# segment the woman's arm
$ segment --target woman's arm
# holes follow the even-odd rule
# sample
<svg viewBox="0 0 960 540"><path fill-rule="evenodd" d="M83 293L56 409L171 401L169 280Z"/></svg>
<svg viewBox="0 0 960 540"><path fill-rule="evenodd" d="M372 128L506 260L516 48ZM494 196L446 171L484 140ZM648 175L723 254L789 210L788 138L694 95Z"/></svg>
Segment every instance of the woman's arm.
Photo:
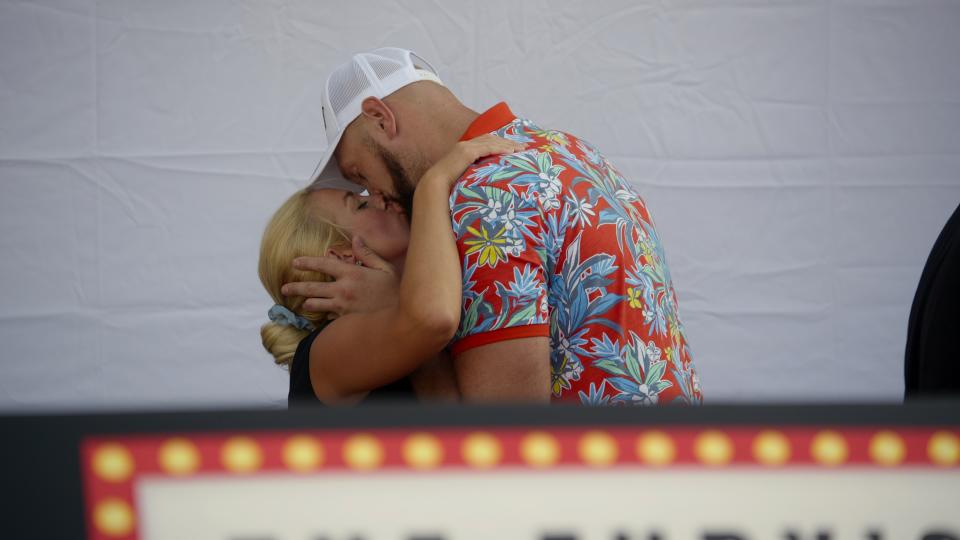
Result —
<svg viewBox="0 0 960 540"><path fill-rule="evenodd" d="M328 403L356 399L357 395L392 382L408 374L443 349L453 336L459 323L461 300L461 276L459 258L450 220L449 195L452 186L468 166L481 157L494 154L517 152L525 148L521 144L487 134L472 140L459 143L421 178L415 190L409 246L397 304L375 311L345 314L331 322L318 335L311 349L310 370L315 392L320 399ZM297 260L298 268L329 272L331 262L320 258L306 258ZM355 239L355 256L365 261L390 266Z"/></svg>

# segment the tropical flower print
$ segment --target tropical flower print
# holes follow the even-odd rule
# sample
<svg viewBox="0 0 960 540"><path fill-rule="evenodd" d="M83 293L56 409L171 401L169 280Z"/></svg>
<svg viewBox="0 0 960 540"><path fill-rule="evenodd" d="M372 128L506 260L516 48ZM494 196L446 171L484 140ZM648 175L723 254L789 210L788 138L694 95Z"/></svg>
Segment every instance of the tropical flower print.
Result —
<svg viewBox="0 0 960 540"><path fill-rule="evenodd" d="M680 317L677 299L660 239L643 199L595 147L569 134L540 128L528 120L512 117L495 134L527 144L527 150L513 154L487 157L470 167L455 186L450 198L453 226L462 259L464 296L461 322L453 346L487 343L524 336L549 336L551 352L551 389L554 399L593 405L649 405L676 402L695 404L702 401L701 385Z"/></svg>
<svg viewBox="0 0 960 540"><path fill-rule="evenodd" d="M651 341L645 344L637 334L629 331L630 337L626 346L622 348L620 343L611 341L608 336L593 340L594 366L611 375L607 380L618 392L612 398L614 402L624 402L632 404L655 404L659 402L661 392L674 384L669 380L665 380L664 376L668 362L661 358L661 350Z"/></svg>
<svg viewBox="0 0 960 540"><path fill-rule="evenodd" d="M493 267L499 262L507 260L506 249L514 247L505 236L506 228L502 227L494 232L494 228L486 221L481 221L479 230L469 226L465 227L471 236L463 240L463 244L468 246L467 255L479 253L478 264Z"/></svg>
<svg viewBox="0 0 960 540"><path fill-rule="evenodd" d="M591 226L591 218L595 216L594 205L586 200L576 198L568 195L566 201L576 224L582 227L586 228Z"/></svg>
<svg viewBox="0 0 960 540"><path fill-rule="evenodd" d="M642 296L641 298L642 292L639 288L628 288L627 290L629 301L629 306L635 309L643 307Z"/></svg>
<svg viewBox="0 0 960 540"><path fill-rule="evenodd" d="M606 381L602 381L598 388L595 383L590 383L586 393L582 390L578 391L578 396L582 405L601 406L610 404L610 397L606 395Z"/></svg>

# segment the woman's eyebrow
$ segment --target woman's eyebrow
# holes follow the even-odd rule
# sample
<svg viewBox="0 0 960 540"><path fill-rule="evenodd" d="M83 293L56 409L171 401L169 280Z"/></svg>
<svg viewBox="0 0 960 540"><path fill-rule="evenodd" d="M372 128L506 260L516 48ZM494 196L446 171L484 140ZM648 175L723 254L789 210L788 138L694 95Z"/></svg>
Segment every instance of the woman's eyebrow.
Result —
<svg viewBox="0 0 960 540"><path fill-rule="evenodd" d="M352 192L348 191L347 191L344 196L342 201L344 206L349 206L348 204L348 200L353 194Z"/></svg>

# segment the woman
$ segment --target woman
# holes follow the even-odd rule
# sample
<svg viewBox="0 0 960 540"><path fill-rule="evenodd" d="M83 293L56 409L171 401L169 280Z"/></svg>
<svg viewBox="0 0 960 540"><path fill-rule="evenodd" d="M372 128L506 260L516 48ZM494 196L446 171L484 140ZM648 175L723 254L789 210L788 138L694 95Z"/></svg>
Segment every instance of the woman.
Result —
<svg viewBox="0 0 960 540"><path fill-rule="evenodd" d="M490 134L460 143L424 174L417 185L409 227L403 214L379 195L361 196L338 190L299 191L281 206L268 225L261 244L259 272L262 283L277 304L270 310L271 322L261 328L262 343L279 364L291 367L291 400L295 399L296 375L307 381L317 399L326 404L349 404L364 400L373 389L407 390L406 384L393 384L417 370L410 383L421 397L455 395L455 385L449 363L435 358L455 334L459 321L461 298L461 277L458 254L450 221L448 197L453 184L470 164L484 156L522 151L525 146ZM282 295L282 284L297 281L329 281L330 277L300 270L294 259L301 256L334 255L330 268L345 276L344 263L368 262L384 272L383 286L365 295L365 300L381 299L373 305L359 303L348 306L341 313L304 311L304 297Z"/></svg>

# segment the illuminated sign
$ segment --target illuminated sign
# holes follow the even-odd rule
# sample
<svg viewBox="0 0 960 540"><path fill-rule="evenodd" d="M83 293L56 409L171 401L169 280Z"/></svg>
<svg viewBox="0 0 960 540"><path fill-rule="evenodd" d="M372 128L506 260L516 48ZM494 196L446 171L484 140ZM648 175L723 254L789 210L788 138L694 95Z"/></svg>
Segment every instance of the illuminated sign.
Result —
<svg viewBox="0 0 960 540"><path fill-rule="evenodd" d="M357 540L461 540L515 539L546 540L914 540L960 540L960 435L956 429L914 428L684 427L654 429L612 427L608 429L548 428L321 430L286 432L201 433L87 438L82 445L88 536L93 539Z"/></svg>

